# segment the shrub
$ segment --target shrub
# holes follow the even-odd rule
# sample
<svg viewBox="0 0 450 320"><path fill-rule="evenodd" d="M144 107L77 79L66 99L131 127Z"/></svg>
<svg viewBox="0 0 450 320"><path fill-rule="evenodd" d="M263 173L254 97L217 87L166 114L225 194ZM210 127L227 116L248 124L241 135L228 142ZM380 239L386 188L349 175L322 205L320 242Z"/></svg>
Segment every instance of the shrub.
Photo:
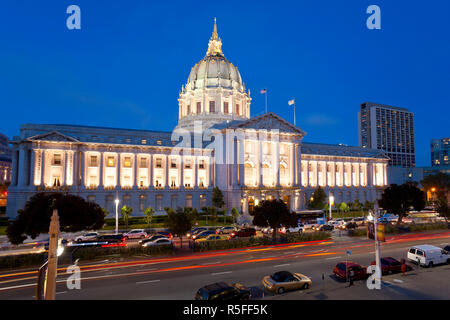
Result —
<svg viewBox="0 0 450 320"><path fill-rule="evenodd" d="M199 252L211 250L219 250L248 247L257 246L269 245L273 244L272 237L265 236L263 237L237 238L230 240L207 241L194 244L194 251ZM281 238L279 242L284 243L291 243L309 241L329 239L332 235L328 232L317 232L315 233L295 234L291 234Z"/></svg>

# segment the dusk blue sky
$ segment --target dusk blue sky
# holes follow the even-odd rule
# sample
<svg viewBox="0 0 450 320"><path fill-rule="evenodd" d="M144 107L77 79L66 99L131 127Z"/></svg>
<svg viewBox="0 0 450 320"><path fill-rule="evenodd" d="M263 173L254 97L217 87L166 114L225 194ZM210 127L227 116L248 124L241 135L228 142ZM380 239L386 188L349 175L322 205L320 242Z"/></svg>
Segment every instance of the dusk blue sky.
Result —
<svg viewBox="0 0 450 320"><path fill-rule="evenodd" d="M7 0L2 2L0 13L0 62L1 132L11 137L19 134L20 124L28 123L70 124L170 131L176 126L178 114L178 92L186 81L192 66L204 57L213 26L213 18L217 17L219 35L222 39L224 54L240 71L247 88L251 90L251 116L264 113L264 97L258 91L268 88L268 109L293 122L293 111L286 101L296 97L297 125L308 133L304 141L358 145L357 113L362 102L369 101L407 108L415 114L415 130L417 166L430 166L430 138L449 137L450 101L450 59L449 23L450 1L375 0L317 1L136 1L80 1L33 1ZM366 8L373 3L381 7L382 30L367 30L366 25ZM71 3L81 7L81 30L67 30L66 25L66 9Z"/></svg>

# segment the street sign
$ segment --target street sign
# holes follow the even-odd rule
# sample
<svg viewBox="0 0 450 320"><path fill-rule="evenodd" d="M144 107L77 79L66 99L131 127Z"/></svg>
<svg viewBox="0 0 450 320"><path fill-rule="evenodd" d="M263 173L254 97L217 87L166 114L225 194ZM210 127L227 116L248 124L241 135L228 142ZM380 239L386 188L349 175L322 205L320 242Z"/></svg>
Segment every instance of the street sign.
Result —
<svg viewBox="0 0 450 320"><path fill-rule="evenodd" d="M346 253L347 255L351 255L351 251L349 250L347 250Z"/></svg>

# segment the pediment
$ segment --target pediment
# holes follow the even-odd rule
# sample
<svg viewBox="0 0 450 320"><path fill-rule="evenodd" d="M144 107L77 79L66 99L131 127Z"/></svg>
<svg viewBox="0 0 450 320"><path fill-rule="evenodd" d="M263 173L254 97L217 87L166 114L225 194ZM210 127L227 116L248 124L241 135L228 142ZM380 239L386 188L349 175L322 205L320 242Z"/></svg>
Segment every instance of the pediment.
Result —
<svg viewBox="0 0 450 320"><path fill-rule="evenodd" d="M258 130L262 129L269 130L278 130L282 133L288 133L297 134L302 136L306 136L306 132L275 114L271 112L258 116L245 121L241 122L235 126L235 128L252 129Z"/></svg>
<svg viewBox="0 0 450 320"><path fill-rule="evenodd" d="M53 131L51 132L37 135L27 138L27 140L32 141L47 141L66 142L79 142L79 140L63 134L57 131Z"/></svg>

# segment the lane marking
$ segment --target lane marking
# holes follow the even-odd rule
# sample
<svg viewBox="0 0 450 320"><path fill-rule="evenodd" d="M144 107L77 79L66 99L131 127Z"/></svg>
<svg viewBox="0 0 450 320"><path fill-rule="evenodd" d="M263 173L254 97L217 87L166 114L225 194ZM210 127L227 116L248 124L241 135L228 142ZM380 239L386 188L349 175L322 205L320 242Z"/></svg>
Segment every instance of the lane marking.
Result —
<svg viewBox="0 0 450 320"><path fill-rule="evenodd" d="M216 261L218 262L211 262L200 264L203 265L212 265L221 263L221 261Z"/></svg>
<svg viewBox="0 0 450 320"><path fill-rule="evenodd" d="M400 283L404 283L404 281L397 279L393 279L394 282Z"/></svg>
<svg viewBox="0 0 450 320"><path fill-rule="evenodd" d="M153 283L161 281L159 279L157 280L152 280L146 281L136 282L136 284L140 284Z"/></svg>
<svg viewBox="0 0 450 320"><path fill-rule="evenodd" d="M219 275L232 273L232 271L224 271L226 272L221 272L213 273L210 275Z"/></svg>
<svg viewBox="0 0 450 320"><path fill-rule="evenodd" d="M336 257L325 258L325 260L329 260L338 259L342 257L340 256Z"/></svg>
<svg viewBox="0 0 450 320"><path fill-rule="evenodd" d="M67 293L67 291L62 291L64 292L57 292L54 294L60 294Z"/></svg>
<svg viewBox="0 0 450 320"><path fill-rule="evenodd" d="M281 265L276 265L273 267L280 267L284 266L288 266L291 264L279 264Z"/></svg>

